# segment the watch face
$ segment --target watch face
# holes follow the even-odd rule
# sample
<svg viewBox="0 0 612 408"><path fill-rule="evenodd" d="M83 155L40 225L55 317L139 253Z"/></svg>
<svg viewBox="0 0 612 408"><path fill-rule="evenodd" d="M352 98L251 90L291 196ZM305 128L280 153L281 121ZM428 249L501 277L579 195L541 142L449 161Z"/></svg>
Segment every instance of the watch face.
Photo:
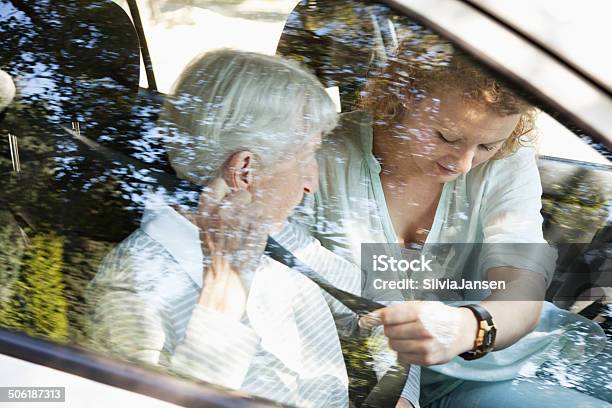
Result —
<svg viewBox="0 0 612 408"><path fill-rule="evenodd" d="M486 347L490 347L494 344L496 333L496 329L497 328L493 327L491 329L485 332L483 341L483 345Z"/></svg>

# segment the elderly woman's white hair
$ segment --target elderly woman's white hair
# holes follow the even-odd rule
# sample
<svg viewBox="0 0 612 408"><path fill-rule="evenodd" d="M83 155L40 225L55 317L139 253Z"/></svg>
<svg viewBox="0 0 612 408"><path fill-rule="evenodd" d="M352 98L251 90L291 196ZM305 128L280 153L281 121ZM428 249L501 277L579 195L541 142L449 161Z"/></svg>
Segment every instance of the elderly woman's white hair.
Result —
<svg viewBox="0 0 612 408"><path fill-rule="evenodd" d="M172 95L165 105L161 123L168 131L166 145L171 163L178 176L200 185L204 185L217 174L225 160L234 152L245 150L255 153L264 167L300 149L314 134L330 132L337 124L337 114L333 102L315 76L308 73L295 63L278 57L225 49L207 53L194 59L182 73L173 88Z"/></svg>

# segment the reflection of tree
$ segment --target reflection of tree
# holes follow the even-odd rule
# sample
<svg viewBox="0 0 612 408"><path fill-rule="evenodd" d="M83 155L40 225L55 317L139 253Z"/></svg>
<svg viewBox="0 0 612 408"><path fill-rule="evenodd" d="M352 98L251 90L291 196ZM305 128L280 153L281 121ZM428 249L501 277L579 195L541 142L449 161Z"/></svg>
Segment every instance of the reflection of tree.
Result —
<svg viewBox="0 0 612 408"><path fill-rule="evenodd" d="M277 54L296 60L311 69L326 87L339 86L344 111L351 110L357 90L363 87L368 69L372 59L374 43L372 20L369 9L362 3L343 0L326 0L311 4L302 0L289 17L285 26L277 48Z"/></svg>
<svg viewBox="0 0 612 408"><path fill-rule="evenodd" d="M0 9L11 13L0 14L0 33L4 42L0 65L16 79L19 96L0 121L0 202L9 210L0 214L0 325L57 340L82 340L85 308L82 291L97 271L98 264L112 244L122 239L135 227L142 204L139 200L150 185L157 184L154 175L164 171L158 169L165 153L155 138L146 138L147 131L155 122L160 103L137 96L139 68L138 42L128 17L109 0L71 0L60 2L38 2L30 0L0 0ZM140 167L131 167L119 158L100 155L61 129L59 125L70 127L72 120L79 120L84 136L144 164ZM8 144L4 135L10 132L18 137L22 168L21 174L12 174ZM30 246L26 249L18 237L23 228L30 236Z"/></svg>
<svg viewBox="0 0 612 408"><path fill-rule="evenodd" d="M550 161L542 161L540 166L548 175L548 185L542 199L543 211L546 219L545 227L546 237L549 242L562 242L583 243L590 242L596 231L603 226L609 216L611 203L610 196L612 190L606 183L612 175L610 171L591 169L581 166L577 163L572 164ZM567 174L568 167L571 171L567 177L554 179L549 176L556 173L561 174Z"/></svg>
<svg viewBox="0 0 612 408"><path fill-rule="evenodd" d="M0 20L0 32L3 38L3 52L0 56L0 66L16 79L18 91L26 102L29 111L36 109L54 123L69 123L74 118L93 123L106 122L120 116L123 109L130 106L129 94L137 91L139 66L138 44L135 33L128 18L119 7L106 0L87 1L83 0L71 0L59 2L40 2L29 0L14 0L9 2L1 1L2 6L13 11L8 17Z"/></svg>
<svg viewBox="0 0 612 408"><path fill-rule="evenodd" d="M339 86L343 111L353 110L359 92L363 89L370 69L376 68L395 52L398 44L409 36L417 43L423 39L423 27L395 12L385 5L367 1L337 0L319 0L311 2L302 0L289 16L277 48L277 54L285 56L299 61L311 69L326 87Z"/></svg>
<svg viewBox="0 0 612 408"><path fill-rule="evenodd" d="M87 315L89 306L83 296L84 291L91 280L98 270L101 261L105 255L109 252L113 245L110 243L88 239L83 237L71 237L69 241L65 244L64 265L62 270L65 287L65 297L68 304L68 318L70 323L69 336L72 342L79 344L84 344L88 331L87 326Z"/></svg>
<svg viewBox="0 0 612 408"><path fill-rule="evenodd" d="M361 406L365 399L377 382L376 374L373 369L372 350L381 347L385 340L380 337L355 337L353 338L341 338L341 343L344 359L349 377L349 396L353 405L357 407Z"/></svg>
<svg viewBox="0 0 612 408"><path fill-rule="evenodd" d="M15 283L19 275L20 267L25 244L20 228L10 213L6 211L0 211L0 305L7 305L13 295ZM0 310L0 323L2 320L3 306Z"/></svg>
<svg viewBox="0 0 612 408"><path fill-rule="evenodd" d="M64 284L62 279L63 253L64 240L54 234L38 234L33 237L23 256L19 278L14 285L14 292L7 306L3 309L1 325L35 336L39 336L58 341L66 341L68 333L67 303L64 294Z"/></svg>

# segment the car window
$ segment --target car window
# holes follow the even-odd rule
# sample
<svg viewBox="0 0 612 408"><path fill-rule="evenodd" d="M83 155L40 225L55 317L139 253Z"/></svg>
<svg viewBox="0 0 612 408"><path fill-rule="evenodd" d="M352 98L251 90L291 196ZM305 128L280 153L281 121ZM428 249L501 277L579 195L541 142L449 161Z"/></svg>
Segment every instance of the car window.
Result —
<svg viewBox="0 0 612 408"><path fill-rule="evenodd" d="M575 315L589 306L590 317L601 323L606 308L594 301L607 284L605 243L609 243L612 173L609 149L576 127L570 128L554 119L564 114L540 106L537 99L420 23L379 2L329 1L73 1L64 3L0 0L0 31L5 39L0 58L0 173L0 327L194 381L293 406L359 406L380 388L378 380L396 363L380 328L366 331L347 304L421 299L421 292L379 290L370 286L379 276L367 270L364 255L384 242L384 251L425 251L430 244L447 250L449 244L465 245L447 269L458 277L462 269L475 271L467 278L482 282L490 258L506 243L533 246L553 264L524 266L546 281L546 300ZM263 256L268 234L295 255L308 271ZM589 357L599 344L593 332L576 330L575 343L586 342L569 360ZM561 369L562 353L536 377L580 376L581 368ZM399 395L406 380L418 382L419 364L413 364L400 385L384 388L382 394ZM149 89L141 55L149 52L158 90ZM445 290L426 294L449 302L467 299ZM324 291L313 272L344 293ZM143 27L136 27L130 4L137 5ZM435 384L433 371L422 375L425 386ZM512 366L527 382L535 378ZM144 34L149 50L141 48Z"/></svg>
<svg viewBox="0 0 612 408"><path fill-rule="evenodd" d="M581 161L595 164L610 165L610 157L607 149L601 148L594 143L585 135L581 135L570 131L545 112L541 112L538 116L538 120L537 125L541 135L539 142L539 153L544 156Z"/></svg>

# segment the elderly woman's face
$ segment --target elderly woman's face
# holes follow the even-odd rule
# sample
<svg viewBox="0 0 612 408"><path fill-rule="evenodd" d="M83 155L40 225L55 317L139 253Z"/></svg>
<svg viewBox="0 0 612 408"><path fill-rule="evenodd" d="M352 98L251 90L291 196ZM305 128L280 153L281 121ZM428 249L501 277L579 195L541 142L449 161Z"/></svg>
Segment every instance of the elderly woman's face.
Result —
<svg viewBox="0 0 612 408"><path fill-rule="evenodd" d="M501 116L486 107L464 101L460 93L447 92L433 92L430 97L409 107L401 123L396 126L393 133L398 144L397 150L414 163L417 172L438 182L448 182L467 172L471 169L492 158L517 126L520 115Z"/></svg>
<svg viewBox="0 0 612 408"><path fill-rule="evenodd" d="M275 225L275 229L280 228L286 219L301 201L304 193L310 193L316 191L318 187L318 167L316 159L316 151L321 147L321 135L317 134L311 137L309 141L294 152L287 155L279 162L263 170L254 184L253 192L267 210L266 219Z"/></svg>

